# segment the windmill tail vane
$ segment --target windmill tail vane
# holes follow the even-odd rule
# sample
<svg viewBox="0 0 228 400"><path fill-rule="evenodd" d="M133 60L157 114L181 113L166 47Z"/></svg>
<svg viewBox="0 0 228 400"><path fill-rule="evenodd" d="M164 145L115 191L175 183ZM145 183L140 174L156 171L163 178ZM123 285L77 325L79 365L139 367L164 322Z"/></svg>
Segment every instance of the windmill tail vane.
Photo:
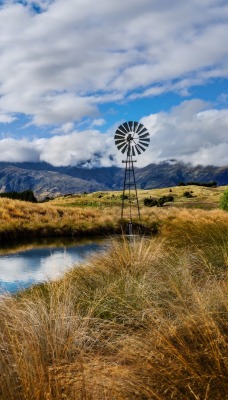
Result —
<svg viewBox="0 0 228 400"><path fill-rule="evenodd" d="M126 155L126 159L122 161L125 165L125 169L124 178L122 198L121 214L121 218L123 218L128 215L131 223L133 215L140 219L140 211L139 204L136 181L134 167L134 163L137 161L132 158L139 156L146 150L149 145L150 141L150 136L148 130L141 123L133 121L128 121L119 126L116 131L114 138L117 149Z"/></svg>

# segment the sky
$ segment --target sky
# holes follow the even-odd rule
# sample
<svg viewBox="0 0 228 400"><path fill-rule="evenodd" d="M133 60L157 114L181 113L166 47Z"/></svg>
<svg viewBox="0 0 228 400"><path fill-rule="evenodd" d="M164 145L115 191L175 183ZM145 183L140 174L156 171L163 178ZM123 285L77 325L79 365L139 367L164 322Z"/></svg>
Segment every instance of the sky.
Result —
<svg viewBox="0 0 228 400"><path fill-rule="evenodd" d="M117 149L114 142L114 135L118 126L126 121L139 121L149 130L151 142L147 150L137 158L138 167L173 159L196 165L228 166L228 0L48 0L0 0L0 161L18 162L29 161L37 162L42 161L58 166L78 165L88 167L120 166L123 156Z"/></svg>

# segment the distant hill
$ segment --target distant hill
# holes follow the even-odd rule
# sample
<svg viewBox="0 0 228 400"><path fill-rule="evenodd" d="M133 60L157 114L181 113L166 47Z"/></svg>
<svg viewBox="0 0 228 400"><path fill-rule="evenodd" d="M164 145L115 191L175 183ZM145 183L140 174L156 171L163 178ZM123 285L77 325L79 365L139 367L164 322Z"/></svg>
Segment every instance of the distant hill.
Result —
<svg viewBox="0 0 228 400"><path fill-rule="evenodd" d="M47 196L52 197L64 194L90 192L104 190L121 190L123 185L124 171L122 168L113 167L107 168L97 168L89 169L77 167L55 167L46 163L8 163L0 162L0 192L19 191L23 191L28 189L33 190L36 196L41 199ZM198 166L194 167L189 164L174 162L165 162L158 164L150 164L143 168L136 168L135 173L138 188L148 189L175 186L181 181L186 183L190 181L205 182L215 181L220 185L224 185L228 184L228 167L204 166Z"/></svg>
<svg viewBox="0 0 228 400"><path fill-rule="evenodd" d="M190 181L199 182L207 182L216 181L219 186L228 184L228 167L207 166L203 166L199 165L194 167L192 165L179 162L164 162L159 164L150 164L147 166L136 171L136 178L141 188L145 189L166 187L171 186L175 186L182 182L186 183Z"/></svg>

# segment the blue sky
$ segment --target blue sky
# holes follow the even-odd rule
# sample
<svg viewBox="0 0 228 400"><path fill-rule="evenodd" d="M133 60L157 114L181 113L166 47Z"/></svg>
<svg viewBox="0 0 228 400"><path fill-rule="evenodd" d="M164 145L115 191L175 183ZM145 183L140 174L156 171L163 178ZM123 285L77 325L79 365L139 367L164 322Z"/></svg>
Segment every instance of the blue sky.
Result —
<svg viewBox="0 0 228 400"><path fill-rule="evenodd" d="M139 166L172 158L194 164L228 165L228 2L223 0L100 0L96 3L92 0L1 0L0 5L0 161L44 161L56 165L70 165L101 166L120 165L122 158L115 147L113 136L118 125L128 120L141 121L149 130L152 144L138 161Z"/></svg>

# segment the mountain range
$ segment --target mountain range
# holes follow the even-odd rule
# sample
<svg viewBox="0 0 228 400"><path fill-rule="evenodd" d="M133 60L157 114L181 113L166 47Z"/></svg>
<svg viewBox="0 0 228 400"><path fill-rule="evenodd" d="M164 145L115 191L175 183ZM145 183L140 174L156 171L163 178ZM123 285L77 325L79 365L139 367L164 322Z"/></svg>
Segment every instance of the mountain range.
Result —
<svg viewBox="0 0 228 400"><path fill-rule="evenodd" d="M20 163L0 162L0 192L23 191L28 189L32 190L38 199L73 193L79 193L110 190L121 190L123 186L124 172L124 168L112 167L87 169L75 166L61 167L55 167L49 164L42 162L38 163L26 162ZM142 168L135 168L135 175L138 188L147 189L175 186L182 182L186 183L190 181L206 183L212 181L216 181L219 186L228 184L228 167L206 166L194 166L173 160L157 164L150 164Z"/></svg>

